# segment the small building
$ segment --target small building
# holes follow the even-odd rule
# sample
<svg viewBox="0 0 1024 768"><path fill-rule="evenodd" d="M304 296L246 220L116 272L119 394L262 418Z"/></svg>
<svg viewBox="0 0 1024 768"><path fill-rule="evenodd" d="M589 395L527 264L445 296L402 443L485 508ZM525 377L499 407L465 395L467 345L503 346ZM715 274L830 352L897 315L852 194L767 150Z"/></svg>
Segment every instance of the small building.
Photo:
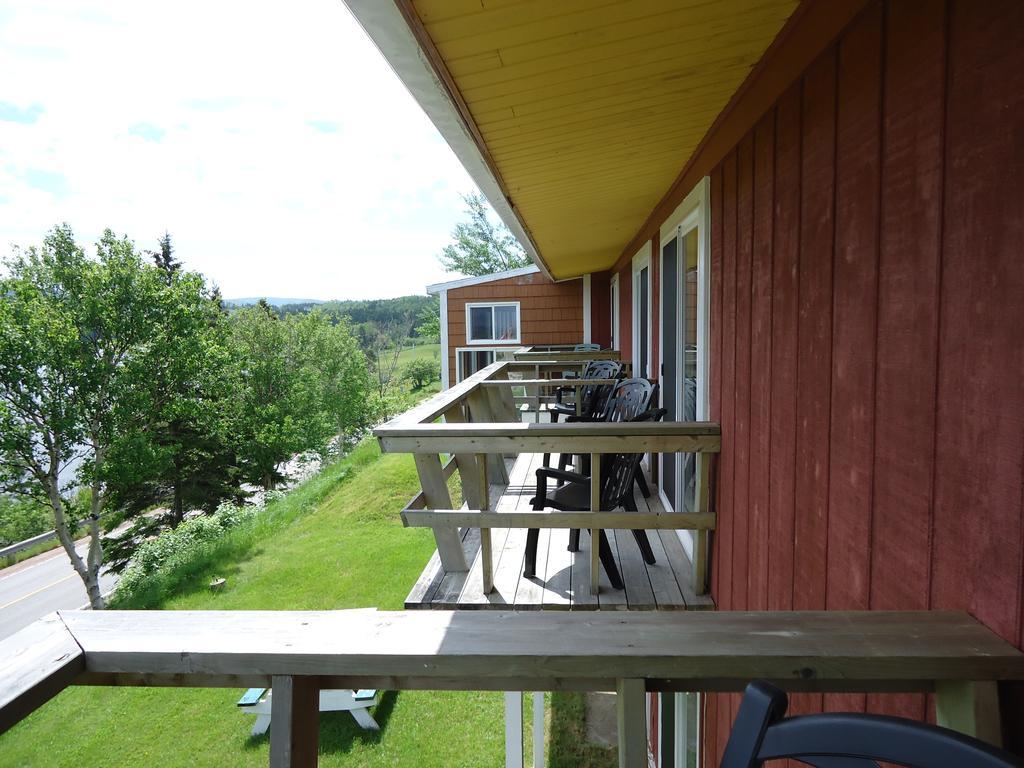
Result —
<svg viewBox="0 0 1024 768"><path fill-rule="evenodd" d="M496 361L512 359L513 352L521 346L562 345L591 341L590 316L590 276L556 282L543 275L536 265L488 275L464 278L428 286L427 293L439 296L442 357L441 388L448 388Z"/></svg>

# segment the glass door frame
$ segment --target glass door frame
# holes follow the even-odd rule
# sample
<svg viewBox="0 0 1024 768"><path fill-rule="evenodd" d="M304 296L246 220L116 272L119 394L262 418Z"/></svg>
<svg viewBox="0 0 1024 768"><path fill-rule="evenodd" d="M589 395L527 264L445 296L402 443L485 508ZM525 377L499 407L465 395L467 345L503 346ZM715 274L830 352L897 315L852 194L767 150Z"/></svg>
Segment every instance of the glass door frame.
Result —
<svg viewBox="0 0 1024 768"><path fill-rule="evenodd" d="M664 275L664 245L673 238L677 239L676 255L678 264L676 286L675 316L671 320L678 330L677 339L683 341L685 303L685 255L682 248L684 237L697 228L697 359L696 363L697 385L696 420L701 421L708 420L710 411L710 231L710 179L705 176L666 220L660 231L659 274ZM660 387L673 386L677 413L667 415L666 420L679 420L684 403L685 348L677 361L675 382L664 382L663 368L659 365L658 378ZM662 502L671 511L677 510L683 493L682 476L684 462L676 461L675 499L669 499L659 490ZM665 338L665 301L659 301L659 341ZM692 556L692 538L687 534L680 537L689 555ZM663 349L659 358L664 361Z"/></svg>

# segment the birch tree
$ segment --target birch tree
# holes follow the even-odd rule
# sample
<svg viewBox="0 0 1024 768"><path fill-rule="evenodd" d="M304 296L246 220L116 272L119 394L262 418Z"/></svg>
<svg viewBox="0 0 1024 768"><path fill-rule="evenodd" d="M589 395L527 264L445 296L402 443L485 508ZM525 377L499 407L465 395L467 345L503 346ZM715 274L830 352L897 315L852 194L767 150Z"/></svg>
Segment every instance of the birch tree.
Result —
<svg viewBox="0 0 1024 768"><path fill-rule="evenodd" d="M130 240L116 238L108 229L97 245L96 258L90 259L76 243L70 226L62 225L49 232L41 247L18 250L5 262L6 274L0 281L0 489L39 499L52 509L55 531L96 610L105 607L98 579L104 561L99 517L104 501L104 475L107 453L118 430L118 420L137 413L151 364L149 343L158 329L158 307L161 282L157 269L142 262ZM76 553L75 535L81 523L86 527L89 543L85 558ZM83 507L70 502L74 491L85 487Z"/></svg>

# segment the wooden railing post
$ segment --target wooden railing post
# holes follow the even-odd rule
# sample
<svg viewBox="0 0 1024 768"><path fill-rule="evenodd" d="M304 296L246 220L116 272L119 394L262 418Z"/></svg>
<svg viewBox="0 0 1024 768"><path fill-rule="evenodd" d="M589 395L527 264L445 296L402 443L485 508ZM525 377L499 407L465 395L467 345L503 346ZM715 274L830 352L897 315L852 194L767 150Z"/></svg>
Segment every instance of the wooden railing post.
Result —
<svg viewBox="0 0 1024 768"><path fill-rule="evenodd" d="M270 768L314 768L318 761L319 711L319 686L317 678L308 676L272 676L270 743Z"/></svg>
<svg viewBox="0 0 1024 768"><path fill-rule="evenodd" d="M485 595L490 594L493 590L493 556L491 528L480 528L480 545L482 576L482 590ZM489 491L487 457L483 454L477 454L476 461L479 474L479 487L483 489L480 510L486 512L489 508Z"/></svg>
<svg viewBox="0 0 1024 768"><path fill-rule="evenodd" d="M709 534L707 530L698 530L693 533L693 589L697 595L705 595L708 590L708 548ZM695 513L703 514L709 512L711 490L710 473L711 455L703 452L699 452L695 454L696 464Z"/></svg>
<svg viewBox="0 0 1024 768"><path fill-rule="evenodd" d="M539 424L541 420L540 416L541 394L541 388L538 384L534 389L535 403L535 421ZM534 372L534 379L540 379L540 365L536 365Z"/></svg>
<svg viewBox="0 0 1024 768"><path fill-rule="evenodd" d="M599 588L600 561L599 557L600 547L600 529L591 527L590 580L590 591L592 595L599 595ZM601 455L594 452L591 456L591 482L590 505L591 512L600 511L601 507Z"/></svg>
<svg viewBox="0 0 1024 768"><path fill-rule="evenodd" d="M648 765L646 723L646 688L644 679L618 679L617 684L617 713L619 760L619 768L641 768Z"/></svg>
<svg viewBox="0 0 1024 768"><path fill-rule="evenodd" d="M414 458L427 508L440 509L450 509L452 505L439 456L435 454L424 454L416 453ZM433 530L441 563L446 572L468 571L465 555L458 529L450 527L445 528L439 527Z"/></svg>

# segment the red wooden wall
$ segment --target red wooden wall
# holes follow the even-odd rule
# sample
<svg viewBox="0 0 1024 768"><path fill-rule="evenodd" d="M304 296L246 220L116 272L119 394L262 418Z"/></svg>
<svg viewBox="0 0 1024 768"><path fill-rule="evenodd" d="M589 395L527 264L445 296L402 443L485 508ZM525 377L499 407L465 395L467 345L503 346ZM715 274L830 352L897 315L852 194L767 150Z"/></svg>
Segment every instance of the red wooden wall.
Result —
<svg viewBox="0 0 1024 768"><path fill-rule="evenodd" d="M712 590L719 609L966 609L1011 643L1024 648L1024 148L1024 4L1016 0L895 0L870 4L716 168L712 175L712 416L723 424L723 451L717 469L718 530L713 540ZM794 710L865 709L928 717L928 703L922 695L880 696L795 696ZM708 696L705 723L706 766L717 764L739 697ZM1023 749L1019 724L1005 735L1016 750ZM1007 687L1004 703L1022 694ZM1024 717L1024 706L1005 709Z"/></svg>

